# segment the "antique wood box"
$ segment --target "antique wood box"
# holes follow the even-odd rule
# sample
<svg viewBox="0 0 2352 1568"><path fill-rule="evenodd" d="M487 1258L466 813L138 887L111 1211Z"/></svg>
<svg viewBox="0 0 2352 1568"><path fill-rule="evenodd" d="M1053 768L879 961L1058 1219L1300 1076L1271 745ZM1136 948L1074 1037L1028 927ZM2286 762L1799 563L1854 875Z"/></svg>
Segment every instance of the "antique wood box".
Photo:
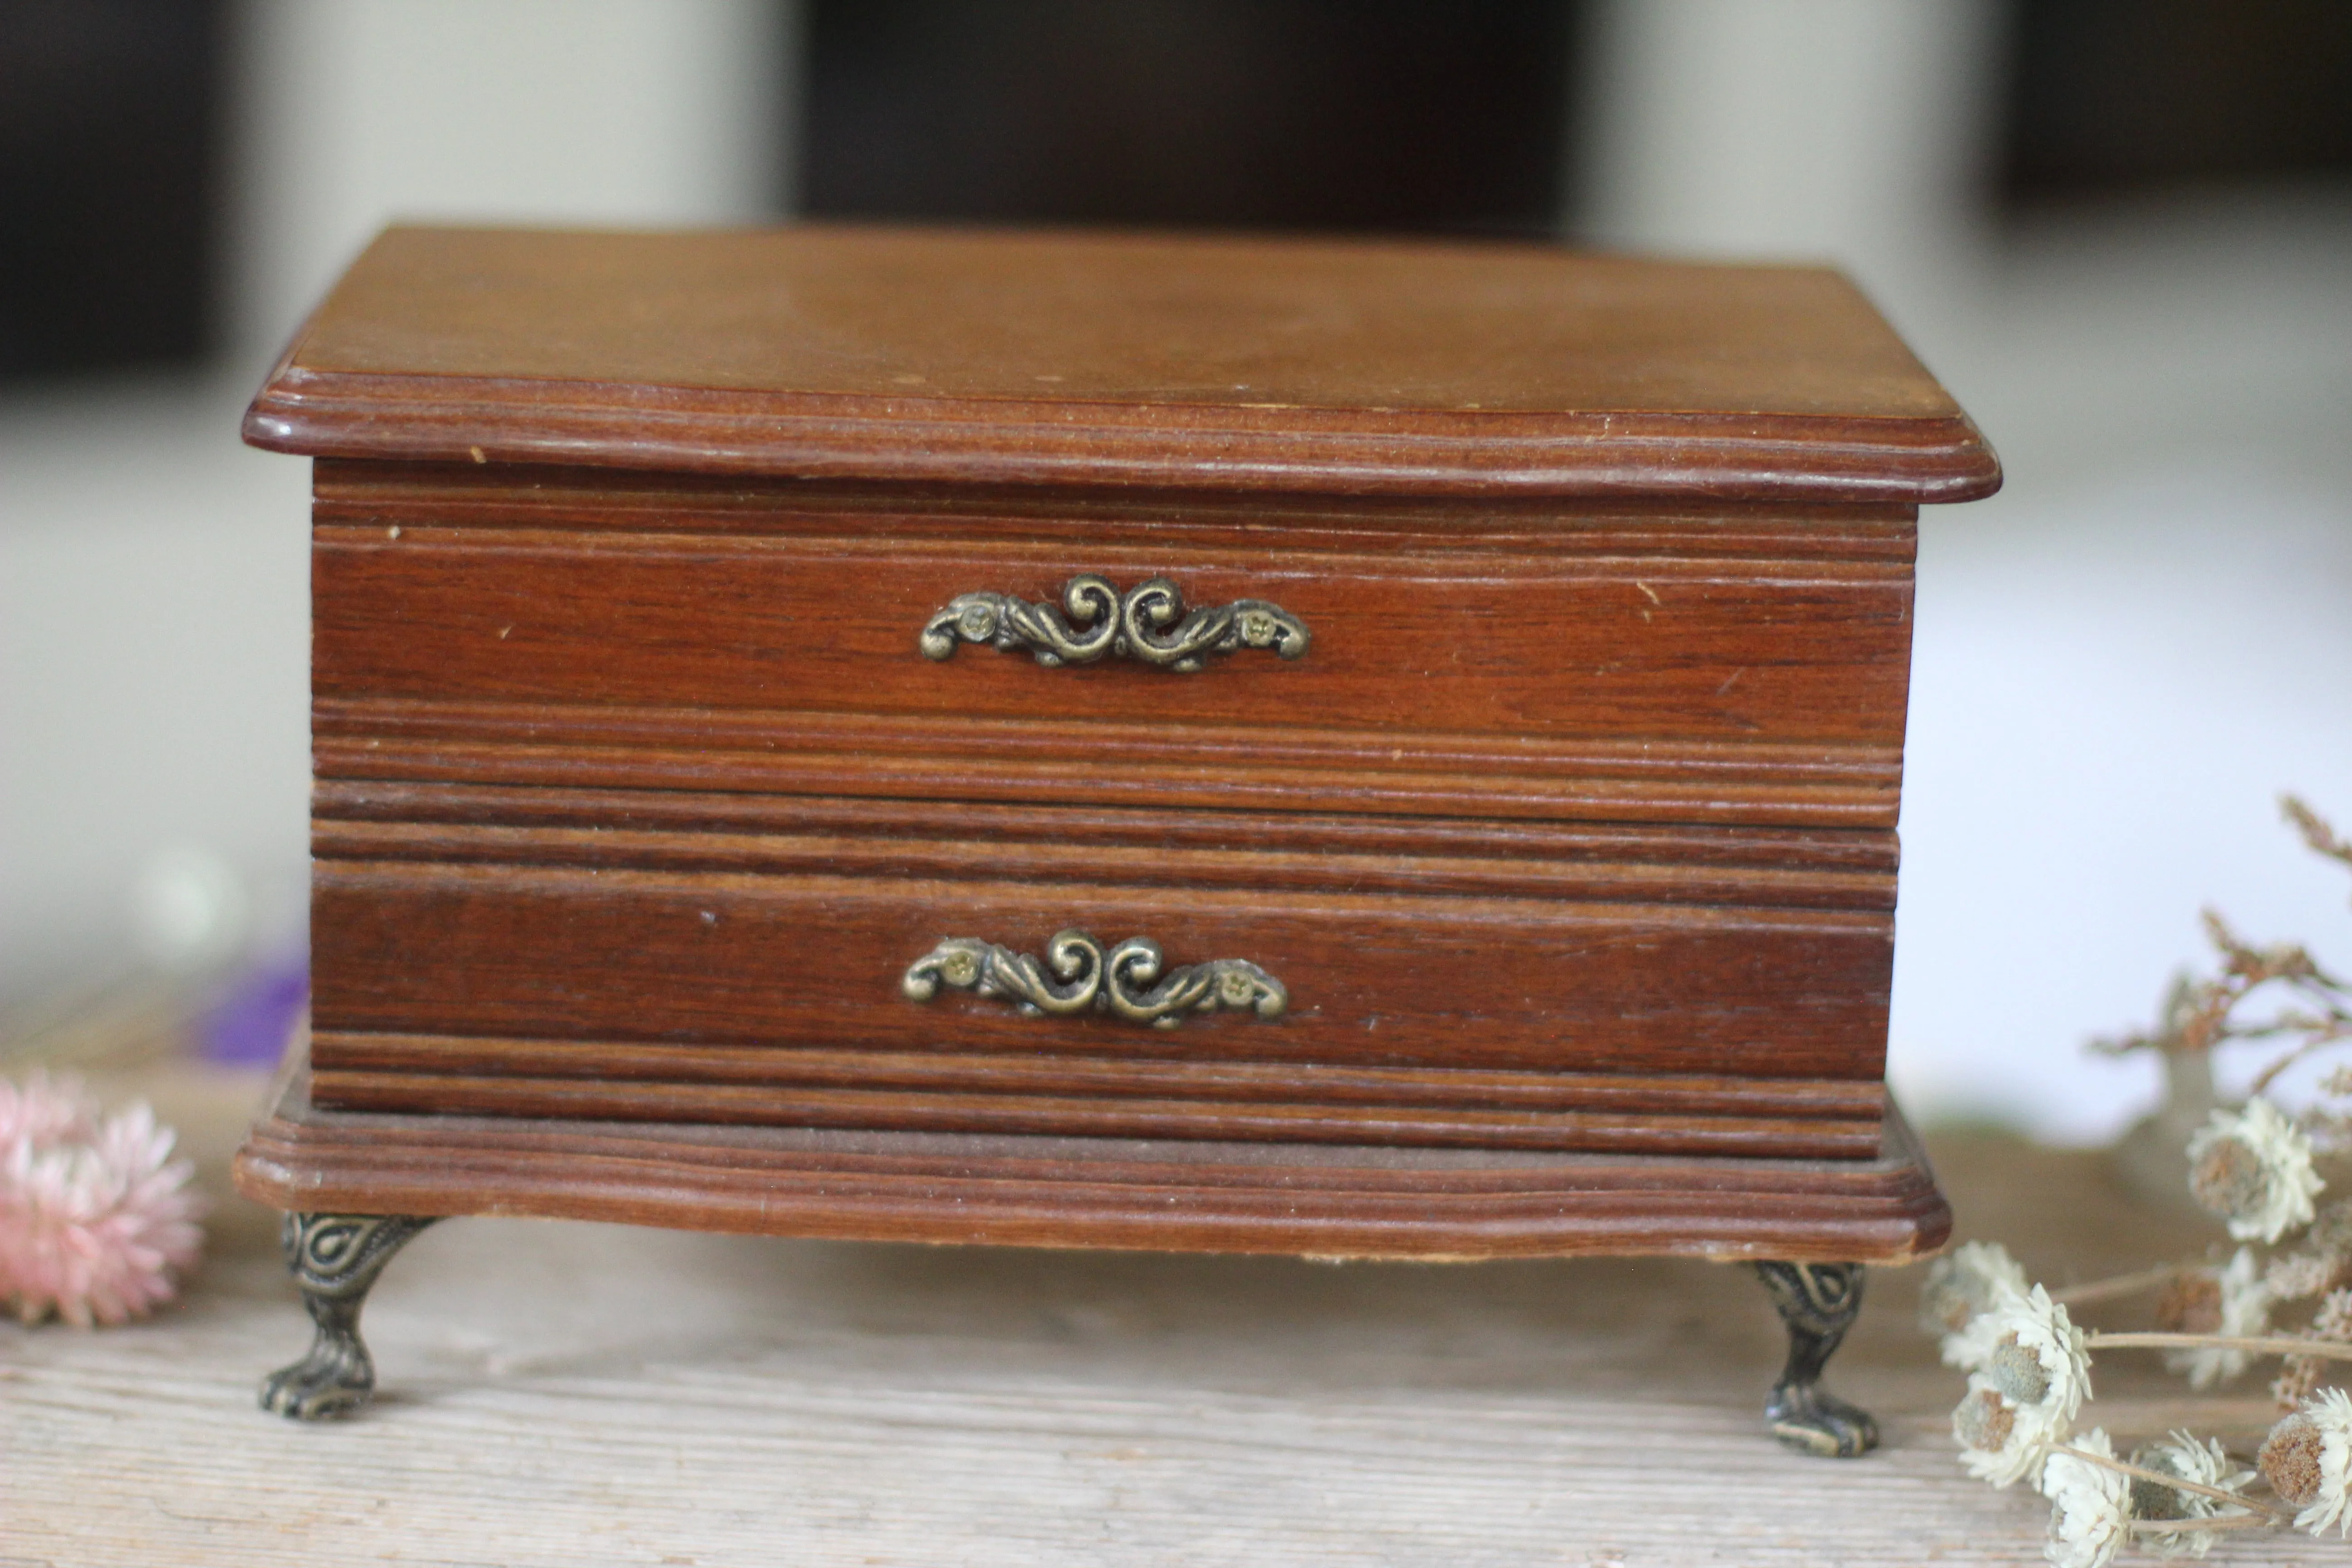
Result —
<svg viewBox="0 0 2352 1568"><path fill-rule="evenodd" d="M526 1213L809 1236L1460 1258L1585 1252L1683 1252L1805 1266L1903 1260L1942 1244L1948 1211L1883 1088L1916 506L1989 494L1999 468L1973 426L1847 282L1822 269L1688 265L1501 247L809 228L677 235L394 229L375 242L310 322L250 409L247 439L315 460L313 1034L239 1164L244 1190L282 1208L326 1345L274 1401L306 1414L364 1394L364 1351L330 1320L424 1217Z"/></svg>

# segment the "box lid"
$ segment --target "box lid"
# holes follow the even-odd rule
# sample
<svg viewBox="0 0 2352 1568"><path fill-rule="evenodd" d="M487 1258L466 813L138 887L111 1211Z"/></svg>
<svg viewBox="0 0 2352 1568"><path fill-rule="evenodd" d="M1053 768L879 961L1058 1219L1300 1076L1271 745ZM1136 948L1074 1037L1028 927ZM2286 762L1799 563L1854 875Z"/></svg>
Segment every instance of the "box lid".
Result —
<svg viewBox="0 0 2352 1568"><path fill-rule="evenodd" d="M653 469L906 481L1124 485L1416 495L1705 496L1764 500L1941 501L1976 499L1999 487L1998 461L1966 416L1848 280L1825 268L1707 265L1580 254L1549 247L810 226L656 234L394 227L371 245L302 331L247 413L244 434L256 446L320 457L604 465Z"/></svg>

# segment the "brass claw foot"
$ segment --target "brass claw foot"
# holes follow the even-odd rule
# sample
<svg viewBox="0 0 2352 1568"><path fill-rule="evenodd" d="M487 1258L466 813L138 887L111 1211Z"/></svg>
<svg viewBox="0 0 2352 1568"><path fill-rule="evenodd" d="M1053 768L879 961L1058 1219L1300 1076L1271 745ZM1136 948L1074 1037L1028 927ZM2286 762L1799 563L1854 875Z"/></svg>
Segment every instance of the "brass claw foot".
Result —
<svg viewBox="0 0 2352 1568"><path fill-rule="evenodd" d="M1876 1447L1880 1436L1874 1418L1865 1412L1822 1391L1818 1385L1822 1369L1858 1315L1863 1296L1862 1265L1759 1262L1755 1266L1788 1331L1791 1346L1786 1366L1765 1404L1766 1423L1774 1436L1788 1446L1822 1458L1853 1458Z"/></svg>
<svg viewBox="0 0 2352 1568"><path fill-rule="evenodd" d="M288 1213L282 1221L281 1246L317 1330L311 1346L303 1359L266 1377L258 1398L263 1409L295 1419L314 1420L348 1414L370 1401L375 1382L373 1362L357 1331L366 1296L390 1258L410 1238L435 1221L431 1217Z"/></svg>

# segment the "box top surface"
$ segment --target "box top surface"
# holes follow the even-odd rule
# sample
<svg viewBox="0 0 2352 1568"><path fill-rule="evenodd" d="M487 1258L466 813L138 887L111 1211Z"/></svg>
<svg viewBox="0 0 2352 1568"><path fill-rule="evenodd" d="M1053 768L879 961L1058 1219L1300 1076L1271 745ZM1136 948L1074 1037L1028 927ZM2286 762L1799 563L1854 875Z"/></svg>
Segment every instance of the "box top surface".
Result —
<svg viewBox="0 0 2352 1568"><path fill-rule="evenodd" d="M649 233L392 228L365 251L299 336L247 416L248 441L304 455L457 461L588 463L642 468L907 481L1136 485L1402 494L1707 495L1751 500L1960 500L1998 488L1998 462L1966 416L1850 282L1826 268L1706 265L1586 255L1544 247L803 226L770 230Z"/></svg>

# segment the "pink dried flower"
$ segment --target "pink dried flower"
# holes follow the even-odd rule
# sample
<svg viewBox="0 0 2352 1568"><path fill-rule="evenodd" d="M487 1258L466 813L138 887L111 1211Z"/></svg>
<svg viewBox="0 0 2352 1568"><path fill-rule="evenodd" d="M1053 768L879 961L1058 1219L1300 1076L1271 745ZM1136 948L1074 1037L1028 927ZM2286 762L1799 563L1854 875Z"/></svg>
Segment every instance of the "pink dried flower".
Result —
<svg viewBox="0 0 2352 1568"><path fill-rule="evenodd" d="M119 1322L147 1312L176 1293L177 1277L194 1264L201 1241L201 1200L186 1187L193 1173L189 1161L171 1159L174 1134L158 1126L144 1103L101 1122L72 1086L59 1088L37 1078L20 1089L0 1083L0 1131L9 1134L0 1145L0 1295L27 1323L55 1314L79 1327Z"/></svg>
<svg viewBox="0 0 2352 1568"><path fill-rule="evenodd" d="M95 1131L100 1112L77 1079L52 1079L41 1069L35 1069L22 1087L0 1079L0 1153L22 1141L44 1147L87 1139Z"/></svg>

